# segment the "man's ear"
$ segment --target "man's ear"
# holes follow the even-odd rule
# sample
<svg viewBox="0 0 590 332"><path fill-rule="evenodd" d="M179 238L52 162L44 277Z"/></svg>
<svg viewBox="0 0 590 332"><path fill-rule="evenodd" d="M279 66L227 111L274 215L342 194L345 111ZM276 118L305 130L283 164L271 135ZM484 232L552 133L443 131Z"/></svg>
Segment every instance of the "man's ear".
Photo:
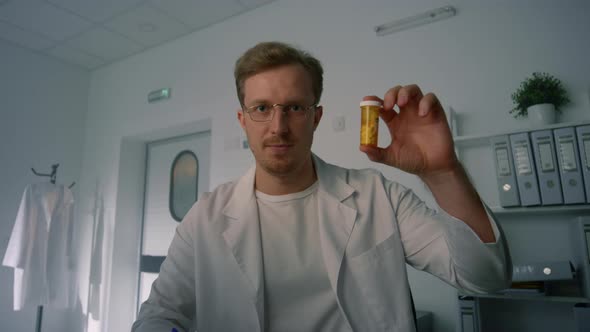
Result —
<svg viewBox="0 0 590 332"><path fill-rule="evenodd" d="M237 118L239 122L241 127L245 130L245 116L243 110L239 109L237 111Z"/></svg>
<svg viewBox="0 0 590 332"><path fill-rule="evenodd" d="M317 126L318 126L323 114L323 108L322 106L318 106L314 112L314 131L316 130Z"/></svg>

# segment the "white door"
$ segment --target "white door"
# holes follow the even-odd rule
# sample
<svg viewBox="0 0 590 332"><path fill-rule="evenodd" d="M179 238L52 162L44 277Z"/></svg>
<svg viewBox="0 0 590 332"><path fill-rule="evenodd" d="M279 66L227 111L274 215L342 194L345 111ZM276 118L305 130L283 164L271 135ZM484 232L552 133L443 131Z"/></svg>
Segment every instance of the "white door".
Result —
<svg viewBox="0 0 590 332"><path fill-rule="evenodd" d="M143 220L139 280L138 308L148 298L153 281L157 278L161 264L165 257L177 226L202 192L209 191L209 167L210 131L190 135L152 142L147 145L147 162Z"/></svg>

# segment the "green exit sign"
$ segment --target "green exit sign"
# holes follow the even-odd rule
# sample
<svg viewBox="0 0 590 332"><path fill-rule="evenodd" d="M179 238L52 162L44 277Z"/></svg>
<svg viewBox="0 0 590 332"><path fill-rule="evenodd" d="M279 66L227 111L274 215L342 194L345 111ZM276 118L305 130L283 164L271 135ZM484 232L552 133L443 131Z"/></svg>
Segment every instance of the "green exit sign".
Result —
<svg viewBox="0 0 590 332"><path fill-rule="evenodd" d="M171 96L171 89L169 88L162 88L164 89L155 90L149 93L148 96L148 101L149 103L153 103L162 100L169 99Z"/></svg>

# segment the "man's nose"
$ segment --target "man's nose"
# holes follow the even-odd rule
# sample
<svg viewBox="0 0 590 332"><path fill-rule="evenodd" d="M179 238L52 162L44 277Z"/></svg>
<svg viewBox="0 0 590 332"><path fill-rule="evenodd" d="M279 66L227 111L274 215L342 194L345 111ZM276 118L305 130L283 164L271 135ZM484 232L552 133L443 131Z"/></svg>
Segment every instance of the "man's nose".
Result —
<svg viewBox="0 0 590 332"><path fill-rule="evenodd" d="M274 110L273 111L274 113L273 118L271 121L271 129L272 133L277 134L282 134L288 132L288 114L283 109L283 107L279 106L275 106Z"/></svg>

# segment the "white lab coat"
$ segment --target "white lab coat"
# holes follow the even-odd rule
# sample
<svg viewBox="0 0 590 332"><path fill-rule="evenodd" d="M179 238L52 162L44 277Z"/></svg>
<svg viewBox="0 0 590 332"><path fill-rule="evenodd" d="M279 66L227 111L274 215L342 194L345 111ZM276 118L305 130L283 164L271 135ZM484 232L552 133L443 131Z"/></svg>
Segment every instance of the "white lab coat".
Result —
<svg viewBox="0 0 590 332"><path fill-rule="evenodd" d="M467 225L443 212L439 213L426 207L411 191L371 170L350 170L331 165L314 156L314 161L319 181L318 198L320 246L330 282L342 313L354 331L394 331L407 332L415 330L405 263L426 271L461 289L472 292L484 292L507 288L510 279L509 256L497 224L492 220L497 242L485 245ZM149 299L143 305L132 331L143 332L170 331L173 326L180 330L215 331L264 331L264 286L260 232L256 200L254 193L254 169L237 181L225 184L198 201L178 227L158 279L154 282Z"/></svg>
<svg viewBox="0 0 590 332"><path fill-rule="evenodd" d="M92 243L91 260L89 282L89 288L88 311L94 320L100 320L101 298L102 265L104 230L104 217L105 213L104 200L101 195L100 197L96 198L94 212L94 221L92 235Z"/></svg>
<svg viewBox="0 0 590 332"><path fill-rule="evenodd" d="M13 309L17 311L30 306L44 305L60 308L71 308L75 299L73 243L73 214L74 200L71 192L66 186L47 183L40 183L27 186L24 192L2 265L14 268L14 294Z"/></svg>

